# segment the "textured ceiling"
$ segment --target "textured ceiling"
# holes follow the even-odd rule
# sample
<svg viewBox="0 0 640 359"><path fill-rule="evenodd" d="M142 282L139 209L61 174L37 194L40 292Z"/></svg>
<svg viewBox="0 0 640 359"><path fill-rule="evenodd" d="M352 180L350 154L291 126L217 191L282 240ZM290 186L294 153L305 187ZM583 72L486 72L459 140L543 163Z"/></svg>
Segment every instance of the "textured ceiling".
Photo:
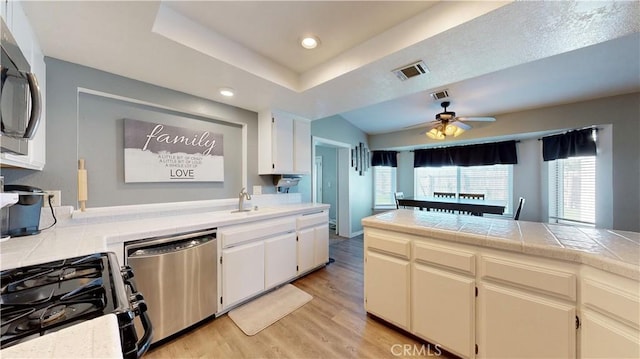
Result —
<svg viewBox="0 0 640 359"><path fill-rule="evenodd" d="M427 1L335 1L331 2L313 1L286 1L263 3L248 1L228 1L218 2L214 6L209 2L173 1L164 3L175 11L235 42L299 74L323 63L427 9L437 2ZM311 52L298 45L301 37L308 34L321 35L321 46ZM349 24L348 29L339 24ZM287 14L285 19L282 14Z"/></svg>
<svg viewBox="0 0 640 359"><path fill-rule="evenodd" d="M22 4L46 55L254 111L275 107L313 120L339 114L368 133L389 132L430 120L440 109L439 103L429 99L428 92L447 87L451 93L452 109L460 115L486 116L640 90L639 32L640 4L634 1L608 2L511 2L463 1L424 2L272 2L268 1L248 2L173 2L141 1L105 2L28 1ZM400 82L390 70L421 59L429 66L430 74ZM295 41L307 27L322 39L321 47L313 52L302 51ZM218 87L233 87L238 94L231 100L217 94Z"/></svg>

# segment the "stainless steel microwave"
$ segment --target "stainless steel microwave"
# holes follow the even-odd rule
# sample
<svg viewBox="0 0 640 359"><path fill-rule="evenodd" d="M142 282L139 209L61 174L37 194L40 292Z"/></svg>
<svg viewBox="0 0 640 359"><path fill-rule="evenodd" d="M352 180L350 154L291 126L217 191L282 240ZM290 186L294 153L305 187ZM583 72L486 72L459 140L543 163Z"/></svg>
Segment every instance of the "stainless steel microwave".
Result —
<svg viewBox="0 0 640 359"><path fill-rule="evenodd" d="M0 40L1 53L0 64L1 75L0 94L0 112L1 126L0 151L23 155L28 155L28 141L34 137L39 124L41 112L41 100L40 89L36 77L32 72L29 64L9 30L3 19L0 18L1 25Z"/></svg>

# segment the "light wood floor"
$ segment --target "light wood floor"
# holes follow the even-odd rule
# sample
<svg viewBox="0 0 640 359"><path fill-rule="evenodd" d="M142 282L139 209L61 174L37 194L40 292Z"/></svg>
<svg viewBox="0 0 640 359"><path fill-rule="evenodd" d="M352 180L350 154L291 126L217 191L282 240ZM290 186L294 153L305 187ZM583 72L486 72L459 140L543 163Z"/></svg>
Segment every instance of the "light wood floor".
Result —
<svg viewBox="0 0 640 359"><path fill-rule="evenodd" d="M147 359L160 358L365 358L401 358L434 357L440 352L433 346L418 341L390 328L378 320L366 315L363 305L363 240L361 236L350 239L338 240L333 236L330 246L330 256L335 262L292 283L314 297L309 303L255 335L247 336L225 315L205 323L187 333L150 350L146 355ZM447 358L444 353L438 358Z"/></svg>

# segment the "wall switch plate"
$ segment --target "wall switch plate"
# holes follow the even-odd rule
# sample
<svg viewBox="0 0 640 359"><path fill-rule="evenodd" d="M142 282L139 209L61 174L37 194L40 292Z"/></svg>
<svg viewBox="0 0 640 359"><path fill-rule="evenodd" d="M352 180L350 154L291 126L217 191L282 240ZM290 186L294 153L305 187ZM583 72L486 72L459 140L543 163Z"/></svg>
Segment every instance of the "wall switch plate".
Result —
<svg viewBox="0 0 640 359"><path fill-rule="evenodd" d="M53 207L57 207L61 206L61 190L45 190L45 195L43 201L43 207L49 207L49 195L54 195L51 199L51 204Z"/></svg>
<svg viewBox="0 0 640 359"><path fill-rule="evenodd" d="M258 195L262 194L262 186L258 185L254 185L253 188L253 195Z"/></svg>

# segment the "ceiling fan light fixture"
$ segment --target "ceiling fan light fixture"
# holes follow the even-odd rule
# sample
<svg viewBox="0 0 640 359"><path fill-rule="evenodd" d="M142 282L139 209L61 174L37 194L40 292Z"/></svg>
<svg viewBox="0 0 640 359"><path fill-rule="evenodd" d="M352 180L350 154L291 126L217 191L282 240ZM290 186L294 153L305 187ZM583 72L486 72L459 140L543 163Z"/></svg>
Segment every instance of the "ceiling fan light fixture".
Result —
<svg viewBox="0 0 640 359"><path fill-rule="evenodd" d="M447 124L445 127L445 128L444 132L446 136L453 136L459 128L456 126L451 124Z"/></svg>
<svg viewBox="0 0 640 359"><path fill-rule="evenodd" d="M437 126L426 132L426 136L432 139L441 140L443 140L445 138L445 134L442 130L442 126Z"/></svg>
<svg viewBox="0 0 640 359"><path fill-rule="evenodd" d="M464 129L460 127L454 126L456 129L454 133L453 132L453 137L457 137L466 131Z"/></svg>

